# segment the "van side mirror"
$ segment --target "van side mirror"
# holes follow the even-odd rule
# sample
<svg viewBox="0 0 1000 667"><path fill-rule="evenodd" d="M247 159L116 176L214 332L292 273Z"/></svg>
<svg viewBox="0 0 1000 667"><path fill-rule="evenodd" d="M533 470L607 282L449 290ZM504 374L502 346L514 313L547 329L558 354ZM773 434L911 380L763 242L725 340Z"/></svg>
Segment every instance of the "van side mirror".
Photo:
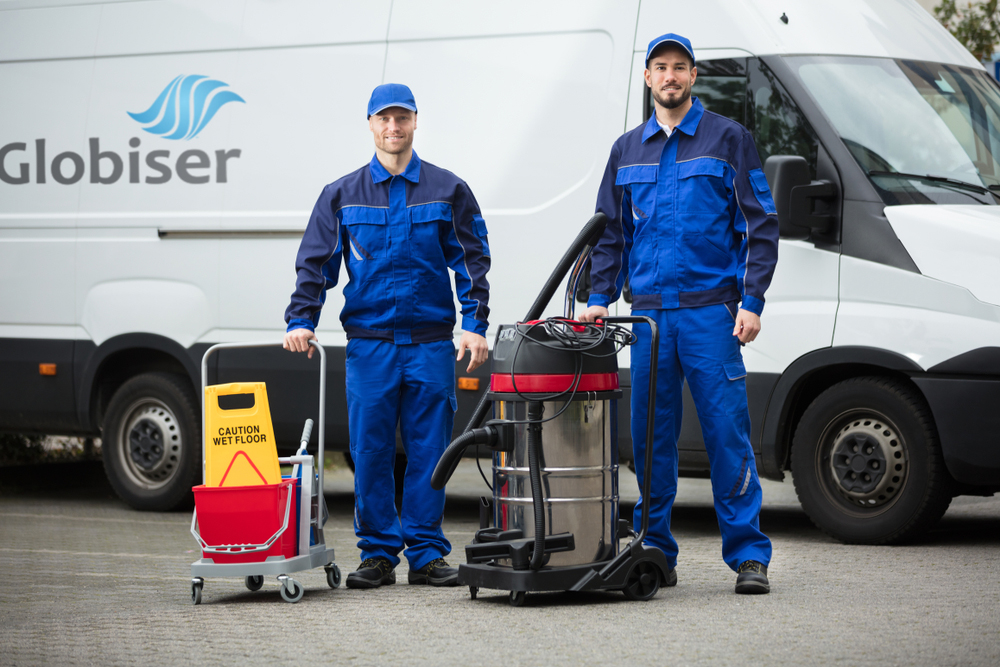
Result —
<svg viewBox="0 0 1000 667"><path fill-rule="evenodd" d="M811 181L807 161L801 156L778 155L767 158L764 165L764 172L771 191L778 217L780 237L792 239L807 239L813 234L822 234L830 231L835 220L834 216L813 214L813 204L815 199L830 199L836 195L836 189L833 183L826 181Z"/></svg>

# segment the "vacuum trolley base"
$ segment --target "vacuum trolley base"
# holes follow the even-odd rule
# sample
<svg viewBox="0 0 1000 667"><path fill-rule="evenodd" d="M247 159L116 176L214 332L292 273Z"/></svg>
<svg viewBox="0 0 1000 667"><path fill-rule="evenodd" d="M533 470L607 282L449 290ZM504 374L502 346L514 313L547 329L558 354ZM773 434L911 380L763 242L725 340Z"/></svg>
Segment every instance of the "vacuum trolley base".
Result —
<svg viewBox="0 0 1000 667"><path fill-rule="evenodd" d="M469 586L471 595L474 599L480 589L510 590L510 602L514 607L523 604L526 592L559 591L588 591L621 590L629 598L635 600L648 600L655 596L661 583L666 581L668 568L665 555L660 549L640 544L632 544L611 560L572 566L546 567L536 571L515 569L493 563L476 563L460 564L458 568L458 584Z"/></svg>

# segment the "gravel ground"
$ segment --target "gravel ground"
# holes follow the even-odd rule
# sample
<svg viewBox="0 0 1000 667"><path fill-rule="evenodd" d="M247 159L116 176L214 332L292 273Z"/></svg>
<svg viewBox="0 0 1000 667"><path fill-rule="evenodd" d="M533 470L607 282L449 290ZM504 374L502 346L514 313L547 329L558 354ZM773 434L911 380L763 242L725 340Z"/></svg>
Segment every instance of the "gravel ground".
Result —
<svg viewBox="0 0 1000 667"><path fill-rule="evenodd" d="M652 602L629 602L619 593L533 593L523 608L510 607L505 592L484 591L473 601L465 588L439 589L407 586L405 559L397 570L398 584L373 591L329 590L322 569L295 574L307 591L298 605L283 603L273 578L253 594L237 579L208 579L200 607L190 604L189 565L197 557L188 512L144 513L132 511L116 498L98 473L100 464L62 464L58 475L40 471L57 484L7 484L0 488L0 565L8 581L0 591L0 664L219 664L269 665L303 660L336 665L469 665L574 665L627 661L637 664L707 664L998 665L1000 656L1000 498L957 498L939 526L920 544L903 547L842 546L815 529L798 506L790 483L766 483L761 525L774 541L770 596L746 597L733 595L734 574L720 561L720 541L707 480L682 480L673 521L681 548L678 587L662 590ZM450 487L445 529L456 550L454 564L478 526L477 496L485 489L472 462L464 461ZM331 471L326 484L331 517L326 536L345 575L359 563L351 524L353 483L349 471ZM635 476L622 472L623 506L635 502Z"/></svg>

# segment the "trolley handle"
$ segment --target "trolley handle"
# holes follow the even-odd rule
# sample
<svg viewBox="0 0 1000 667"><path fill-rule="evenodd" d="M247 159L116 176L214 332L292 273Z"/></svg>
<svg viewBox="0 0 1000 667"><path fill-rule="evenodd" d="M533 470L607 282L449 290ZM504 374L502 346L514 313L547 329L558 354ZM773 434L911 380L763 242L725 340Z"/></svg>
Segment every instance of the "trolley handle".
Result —
<svg viewBox="0 0 1000 667"><path fill-rule="evenodd" d="M307 419L304 425L304 428L300 440L301 445L300 449L305 449L307 446L310 439L313 427L313 419Z"/></svg>
<svg viewBox="0 0 1000 667"><path fill-rule="evenodd" d="M279 346L283 347L284 341L269 342L227 343L220 343L212 346L203 354L201 366L201 378L202 382L200 399L202 410L202 479L204 484L205 478L204 464L205 456L205 450L206 412L204 403L205 389L208 383L208 362L211 355L222 349L240 349ZM314 339L310 339L308 343L319 351L320 361L318 432L318 448L317 461L324 462L325 436L326 378L327 363L325 349ZM318 487L322 493L324 481L324 465L318 465L317 469L319 477Z"/></svg>

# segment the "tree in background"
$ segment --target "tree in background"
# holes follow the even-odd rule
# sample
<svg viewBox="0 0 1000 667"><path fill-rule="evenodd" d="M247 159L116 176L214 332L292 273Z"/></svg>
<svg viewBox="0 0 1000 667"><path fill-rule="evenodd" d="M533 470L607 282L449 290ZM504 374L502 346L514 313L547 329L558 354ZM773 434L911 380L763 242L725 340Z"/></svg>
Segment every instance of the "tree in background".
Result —
<svg viewBox="0 0 1000 667"><path fill-rule="evenodd" d="M969 2L964 9L959 10L955 0L942 0L941 4L934 8L935 17L954 36L981 62L991 61L997 43L1000 38L1000 0L988 0L975 4Z"/></svg>

